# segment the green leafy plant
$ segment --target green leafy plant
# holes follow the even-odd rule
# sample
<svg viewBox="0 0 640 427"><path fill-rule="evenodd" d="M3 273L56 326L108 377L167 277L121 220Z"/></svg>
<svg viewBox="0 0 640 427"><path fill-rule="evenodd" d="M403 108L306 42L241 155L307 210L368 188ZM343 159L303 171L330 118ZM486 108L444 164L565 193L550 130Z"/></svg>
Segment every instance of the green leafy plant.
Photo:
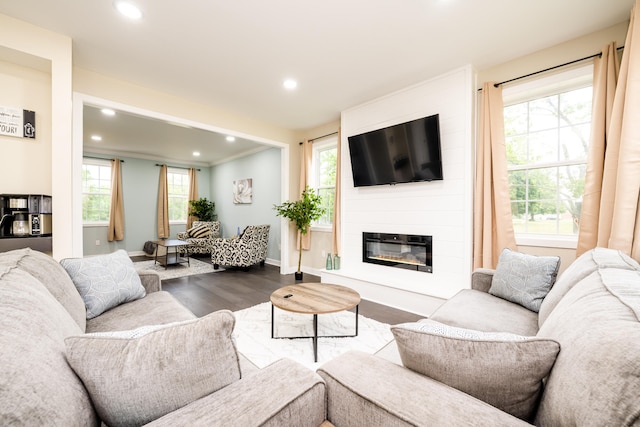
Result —
<svg viewBox="0 0 640 427"><path fill-rule="evenodd" d="M311 223L319 218L324 214L325 210L322 206L322 198L316 194L312 188L306 187L302 193L300 200L293 202L285 202L280 205L274 205L273 208L277 211L277 216L281 216L290 220L296 227L301 234L307 234L310 228ZM301 273L302 243L302 239L299 239L298 275Z"/></svg>
<svg viewBox="0 0 640 427"><path fill-rule="evenodd" d="M217 214L214 213L215 207L215 202L210 201L206 198L201 198L197 200L189 200L189 206L190 204L188 215L196 217L201 221L215 221L217 218Z"/></svg>

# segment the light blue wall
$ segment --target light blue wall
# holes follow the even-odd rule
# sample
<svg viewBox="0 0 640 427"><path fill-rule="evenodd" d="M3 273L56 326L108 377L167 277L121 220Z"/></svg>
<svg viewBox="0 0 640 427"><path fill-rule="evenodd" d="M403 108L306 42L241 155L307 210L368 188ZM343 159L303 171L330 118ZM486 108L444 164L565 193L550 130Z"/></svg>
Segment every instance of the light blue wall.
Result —
<svg viewBox="0 0 640 427"><path fill-rule="evenodd" d="M107 226L83 226L83 251L85 256L99 254L110 253L118 249L123 249L129 252L137 252L142 251L145 241L157 239L157 199L159 176L159 168L156 164L165 162L125 157L120 158L125 161L122 165L122 175L123 197L125 220L125 237L123 241L117 242L107 242ZM198 184L199 196L211 199L210 185L211 179L211 169L207 167L199 167L198 178ZM171 238L175 238L177 233L185 230L185 225L170 225ZM93 157L111 158L114 156L98 155L84 153ZM100 240L100 245L96 245L96 240Z"/></svg>
<svg viewBox="0 0 640 427"><path fill-rule="evenodd" d="M272 205L281 203L281 149L275 148L270 148L260 152L211 167L211 185L212 197L216 205L216 211L221 224L223 237L229 237L237 234L238 227L241 231L248 225L270 224L269 242L267 258L280 261L280 218L275 215ZM253 196L252 204L233 204L233 180L252 178Z"/></svg>

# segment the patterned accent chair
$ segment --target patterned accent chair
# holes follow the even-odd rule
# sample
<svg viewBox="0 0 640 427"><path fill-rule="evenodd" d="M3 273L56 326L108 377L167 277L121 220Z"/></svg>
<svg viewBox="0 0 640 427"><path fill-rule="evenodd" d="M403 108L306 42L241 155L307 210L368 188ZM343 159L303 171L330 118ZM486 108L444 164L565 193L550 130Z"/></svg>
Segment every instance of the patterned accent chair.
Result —
<svg viewBox="0 0 640 427"><path fill-rule="evenodd" d="M177 233L177 238L189 243L188 249L190 254L207 254L211 253L211 247L215 239L220 237L220 221L193 221L192 228L184 232ZM210 231L210 235L203 237L192 237L192 233L189 231L197 228L202 225L206 226ZM180 254L184 256L186 253L186 248L182 247L180 249Z"/></svg>
<svg viewBox="0 0 640 427"><path fill-rule="evenodd" d="M268 240L270 225L258 225L256 226L247 226L240 236L235 236L231 238L220 238L214 239L211 250L211 256L214 269L218 269L221 266L229 266L246 268L256 264L264 265L266 259Z"/></svg>

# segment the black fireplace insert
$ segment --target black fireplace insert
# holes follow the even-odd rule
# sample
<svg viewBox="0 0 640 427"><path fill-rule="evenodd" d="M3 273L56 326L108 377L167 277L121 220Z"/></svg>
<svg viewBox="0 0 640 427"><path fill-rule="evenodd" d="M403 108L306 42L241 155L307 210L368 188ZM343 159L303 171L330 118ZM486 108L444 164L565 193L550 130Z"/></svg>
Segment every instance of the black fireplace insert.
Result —
<svg viewBox="0 0 640 427"><path fill-rule="evenodd" d="M363 232L363 262L432 273L433 272L432 259L432 236L377 233Z"/></svg>

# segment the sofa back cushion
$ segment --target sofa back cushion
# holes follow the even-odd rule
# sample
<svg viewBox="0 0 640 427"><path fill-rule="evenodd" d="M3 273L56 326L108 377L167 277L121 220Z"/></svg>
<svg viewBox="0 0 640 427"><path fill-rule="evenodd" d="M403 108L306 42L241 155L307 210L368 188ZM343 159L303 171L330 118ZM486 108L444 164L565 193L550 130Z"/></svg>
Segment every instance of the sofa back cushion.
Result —
<svg viewBox="0 0 640 427"><path fill-rule="evenodd" d="M67 311L76 322L83 333L86 329L86 311L84 303L70 277L61 265L51 257L43 253L26 248L7 252L0 255L0 266L13 267L24 271L28 273L44 285L54 297Z"/></svg>
<svg viewBox="0 0 640 427"><path fill-rule="evenodd" d="M66 361L64 340L67 336L81 334L81 329L68 312L46 287L31 275L15 267L2 266L0 270L0 400L0 425L50 425L71 426L75 425L92 426L98 425L99 421L93 408L88 394L83 385Z"/></svg>
<svg viewBox="0 0 640 427"><path fill-rule="evenodd" d="M540 328L558 303L572 287L598 269L615 268L629 270L636 270L640 271L640 265L634 260L620 251L606 248L596 248L586 252L572 263L557 280L543 301L540 307L538 321Z"/></svg>
<svg viewBox="0 0 640 427"><path fill-rule="evenodd" d="M612 268L601 268L593 272L568 291L556 306L539 330L538 337L553 339L560 343L561 349L543 392L536 419L536 425L569 425L592 426L635 425L640 422L640 368L639 358L640 352L640 271Z"/></svg>

